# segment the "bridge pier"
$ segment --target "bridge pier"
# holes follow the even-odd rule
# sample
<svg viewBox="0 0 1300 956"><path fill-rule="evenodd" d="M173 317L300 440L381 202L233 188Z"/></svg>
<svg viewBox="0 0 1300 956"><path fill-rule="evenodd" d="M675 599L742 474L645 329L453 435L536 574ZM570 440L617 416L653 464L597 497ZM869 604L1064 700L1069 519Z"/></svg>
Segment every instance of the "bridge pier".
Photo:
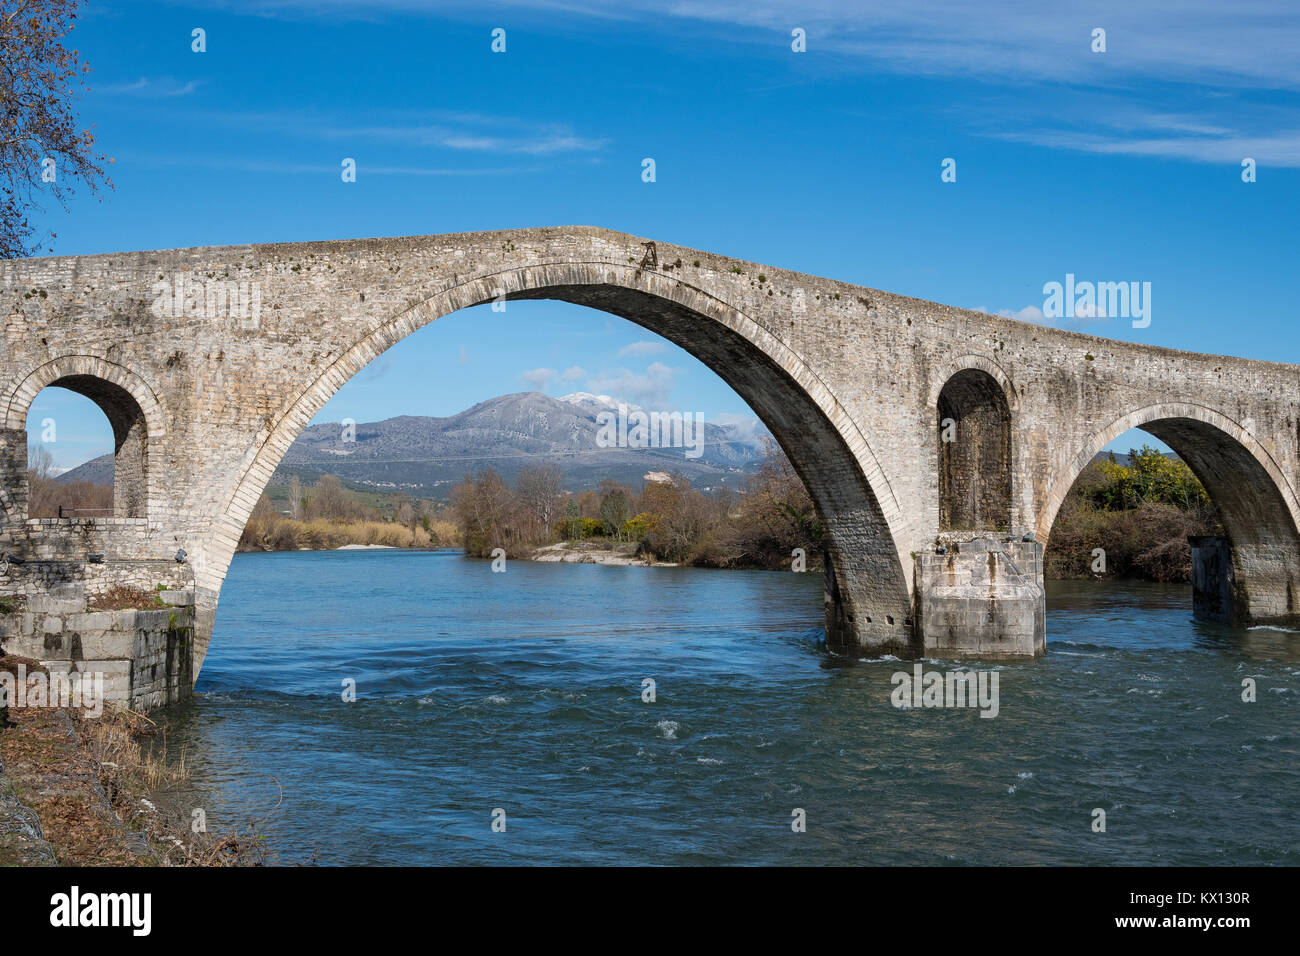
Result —
<svg viewBox="0 0 1300 956"><path fill-rule="evenodd" d="M1045 595L1043 579L1042 545L1037 542L976 537L945 544L943 553L919 553L915 555L915 621L923 655L944 658L1016 658L1037 656L1045 653Z"/></svg>
<svg viewBox="0 0 1300 956"><path fill-rule="evenodd" d="M1287 569L1293 565L1290 556L1259 546L1235 546L1229 538L1222 536L1189 536L1192 558L1193 586L1193 609L1195 618L1236 625L1267 624L1294 627L1300 623L1295 586Z"/></svg>
<svg viewBox="0 0 1300 956"><path fill-rule="evenodd" d="M11 559L0 564L0 644L7 653L37 660L52 673L66 673L71 681L91 681L103 699L141 712L190 698L195 677L193 596L191 590L153 590L155 606L115 610L96 610L96 597L123 581L158 580L151 562L124 562L116 564L93 564L63 560L24 560L20 565Z"/></svg>

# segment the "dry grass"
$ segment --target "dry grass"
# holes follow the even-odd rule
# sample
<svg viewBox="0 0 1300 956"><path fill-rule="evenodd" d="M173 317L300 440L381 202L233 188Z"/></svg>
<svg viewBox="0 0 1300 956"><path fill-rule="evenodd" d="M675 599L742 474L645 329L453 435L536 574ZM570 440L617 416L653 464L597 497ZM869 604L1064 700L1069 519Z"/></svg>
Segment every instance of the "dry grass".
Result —
<svg viewBox="0 0 1300 956"><path fill-rule="evenodd" d="M154 609L164 606L156 592L118 585L99 595L92 597L88 600L88 610L93 611L122 610L139 610Z"/></svg>
<svg viewBox="0 0 1300 956"><path fill-rule="evenodd" d="M287 518L264 518L252 517L248 522L241 537L239 548L244 551L331 550L346 545L377 545L406 549L431 547L434 543L429 534L421 528L413 529L393 522L373 521L344 522L325 519L298 520Z"/></svg>
<svg viewBox="0 0 1300 956"><path fill-rule="evenodd" d="M23 803L36 814L61 866L231 866L264 865L274 860L260 832L266 821L254 821L242 829L216 833L192 832L189 795L193 792L185 757L169 762L157 757L166 747L142 745L161 740L159 727L146 716L108 704L98 719L58 708L10 708L11 726L0 729L0 758ZM26 663L28 676L40 668L38 663L9 656L0 658L0 669L16 670L17 663Z"/></svg>
<svg viewBox="0 0 1300 956"><path fill-rule="evenodd" d="M452 521L441 519L437 519L430 522L430 531L435 547L461 547L463 543L461 529Z"/></svg>
<svg viewBox="0 0 1300 956"><path fill-rule="evenodd" d="M231 866L264 865L270 862L270 853L254 822L245 830L219 833L194 832L183 812L169 814L158 805L166 803L158 795L190 789L190 774L183 751L175 763L164 762L156 755L167 748L141 746L160 733L158 726L146 716L123 708L107 707L100 719L78 721L79 736L99 771L99 780L115 811L129 828L143 834L165 865L202 866Z"/></svg>

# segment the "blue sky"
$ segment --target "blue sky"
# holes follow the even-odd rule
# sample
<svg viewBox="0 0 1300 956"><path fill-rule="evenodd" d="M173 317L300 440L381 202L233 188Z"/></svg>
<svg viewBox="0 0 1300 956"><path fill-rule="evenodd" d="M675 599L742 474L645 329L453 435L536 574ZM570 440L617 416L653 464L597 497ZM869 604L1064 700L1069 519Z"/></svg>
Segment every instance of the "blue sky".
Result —
<svg viewBox="0 0 1300 956"><path fill-rule="evenodd" d="M1012 314L1115 338L1290 362L1300 361L1293 293L1300 225L1300 59L1295 53L1300 16L1283 4L1182 3L1176 13L1139 3L1016 4L807 2L540 2L452 4L307 2L115 3L88 4L72 41L93 66L80 114L95 125L116 189L39 216L57 255L215 244L421 234L560 224L593 224L969 308ZM732 420L750 416L747 406L696 360L623 320L561 303L513 302L504 315L477 308L443 319L384 354L327 404L318 420L452 413L490 396L537 387L556 395L582 389ZM1042 320L1043 286L1070 273L1087 280L1151 282L1151 325L1137 330L1128 319ZM106 421L81 398L49 389L31 411L30 435L45 416L58 422L55 462L64 468L112 449ZM342 158L357 159L357 182L340 181ZM941 182L941 160L956 159L957 182ZM506 53L491 52L492 29L506 29ZM657 182L641 181L642 158L655 158ZM1242 158L1257 161L1257 182L1242 182ZM206 30L206 53L191 52L193 28ZM1106 29L1106 52L1091 52L1095 27ZM793 29L806 31L807 52L791 51Z"/></svg>

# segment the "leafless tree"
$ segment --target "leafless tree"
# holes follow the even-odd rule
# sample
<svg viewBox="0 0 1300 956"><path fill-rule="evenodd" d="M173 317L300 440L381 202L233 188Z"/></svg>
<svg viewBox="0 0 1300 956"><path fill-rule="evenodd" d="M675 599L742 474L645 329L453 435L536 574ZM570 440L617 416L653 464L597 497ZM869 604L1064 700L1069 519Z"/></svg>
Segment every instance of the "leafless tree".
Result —
<svg viewBox="0 0 1300 956"><path fill-rule="evenodd" d="M563 508L563 475L560 469L552 465L526 467L520 470L515 483L516 495L528 526L529 539L537 543L551 538L554 526L559 519Z"/></svg>

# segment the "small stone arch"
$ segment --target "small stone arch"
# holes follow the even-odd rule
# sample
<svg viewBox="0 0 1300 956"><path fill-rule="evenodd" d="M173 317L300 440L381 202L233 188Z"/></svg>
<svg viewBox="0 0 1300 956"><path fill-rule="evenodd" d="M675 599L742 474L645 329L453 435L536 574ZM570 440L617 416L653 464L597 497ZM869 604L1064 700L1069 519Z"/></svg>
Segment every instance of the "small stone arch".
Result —
<svg viewBox="0 0 1300 956"><path fill-rule="evenodd" d="M3 407L5 427L10 432L24 431L32 402L43 389L50 386L62 387L87 397L103 411L112 428L114 436L114 512L117 517L145 518L158 498L156 480L149 467L151 447L156 449L165 435L165 415L153 389L138 375L120 364L92 355L66 355L51 360L30 371L6 399ZM7 446L11 456L18 453L16 440Z"/></svg>
<svg viewBox="0 0 1300 956"><path fill-rule="evenodd" d="M943 362L932 377L928 399L929 408L935 406L944 387L955 374L968 369L975 369L986 373L997 382L1009 407L1013 414L1019 409L1019 396L1011 378L1003 368L992 358L986 355L977 353L968 353Z"/></svg>
<svg viewBox="0 0 1300 956"><path fill-rule="evenodd" d="M1015 394L1008 378L996 364L980 356L970 356L932 391L931 407L936 413L937 441L938 512L940 532L979 531L1002 532L1009 530L1012 519L1013 492L1012 471L1012 426Z"/></svg>

